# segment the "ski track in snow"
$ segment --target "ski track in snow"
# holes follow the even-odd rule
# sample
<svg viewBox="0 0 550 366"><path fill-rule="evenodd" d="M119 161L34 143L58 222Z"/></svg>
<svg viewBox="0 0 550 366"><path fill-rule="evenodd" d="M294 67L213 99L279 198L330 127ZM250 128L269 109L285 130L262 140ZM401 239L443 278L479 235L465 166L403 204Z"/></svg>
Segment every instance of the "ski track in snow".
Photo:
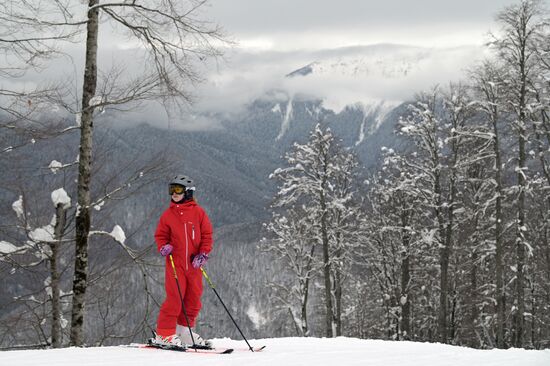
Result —
<svg viewBox="0 0 550 366"><path fill-rule="evenodd" d="M207 366L211 365L244 366L270 365L299 366L309 365L320 366L350 365L373 366L377 365L385 366L550 366L550 350L533 351L520 349L498 350L477 350L469 348L429 343L397 342L339 337L334 339L320 338L275 338L249 341L252 346L268 345L264 351L255 353L248 351L245 341L236 341L225 338L212 340L218 347L232 347L237 350L230 355L208 354L192 354L170 351L117 347L65 348L66 349L44 350L7 351L0 352L0 365L35 366L47 365L110 366L149 366L153 365L172 366Z"/></svg>

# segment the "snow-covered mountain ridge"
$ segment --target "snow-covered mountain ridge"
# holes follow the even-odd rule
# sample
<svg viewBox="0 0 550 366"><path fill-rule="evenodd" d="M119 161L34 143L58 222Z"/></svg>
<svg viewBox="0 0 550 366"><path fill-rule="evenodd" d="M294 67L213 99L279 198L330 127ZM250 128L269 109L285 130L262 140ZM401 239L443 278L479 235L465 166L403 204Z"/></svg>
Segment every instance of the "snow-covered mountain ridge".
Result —
<svg viewBox="0 0 550 366"><path fill-rule="evenodd" d="M533 351L520 349L498 350L480 350L440 344L370 340L340 337L330 338L279 338L248 340L253 346L266 345L265 351L254 353L248 351L244 341L237 341L225 338L213 340L220 347L231 347L237 350L232 354L226 355L186 353L148 349L113 347L69 348L52 350L0 351L0 364L5 365L32 366L51 365L108 366L148 366L158 364L165 366L207 366L211 365L240 366L274 365L297 366L311 365L322 366L346 365L421 366L546 366L550 364L550 350Z"/></svg>
<svg viewBox="0 0 550 366"><path fill-rule="evenodd" d="M384 57L380 54L373 57L362 56L358 57L342 57L321 61L315 61L303 67L288 74L288 77L314 75L336 75L354 77L358 77L381 76L385 78L402 78L406 77L408 73L417 68L422 61L429 57L425 52L419 52L414 58L400 57L397 54L390 57Z"/></svg>
<svg viewBox="0 0 550 366"><path fill-rule="evenodd" d="M399 79L404 80L409 77L426 72L436 73L441 70L445 70L450 66L455 67L457 59L469 60L465 65L472 61L471 55L480 55L478 47L436 48L429 48L395 45L374 45L374 46L343 49L338 53L320 54L318 59L300 68L289 73L286 77L310 76L308 77L324 76L353 78L358 81L365 78L392 79ZM432 68L437 65L437 69Z"/></svg>

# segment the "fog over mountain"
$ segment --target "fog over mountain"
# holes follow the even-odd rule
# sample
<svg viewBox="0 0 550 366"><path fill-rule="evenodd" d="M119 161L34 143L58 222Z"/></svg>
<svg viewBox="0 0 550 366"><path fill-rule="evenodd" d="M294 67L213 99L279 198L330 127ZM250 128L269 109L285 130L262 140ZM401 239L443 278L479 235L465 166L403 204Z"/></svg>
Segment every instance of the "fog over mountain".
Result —
<svg viewBox="0 0 550 366"><path fill-rule="evenodd" d="M252 52L241 49L228 52L225 60L206 66L204 80L194 92L195 102L186 112L171 111L167 114L164 106L150 103L138 110L116 116L118 122L143 122L159 127L189 130L220 128L220 121L225 118L236 119L256 100L277 98L281 99L320 100L324 108L338 113L348 106L359 104L368 106L382 102L394 105L413 98L418 91L427 89L437 84L446 84L450 81L458 81L464 77L466 69L488 55L482 47L468 46L452 48L428 48L388 44L375 45L313 51L279 52Z"/></svg>

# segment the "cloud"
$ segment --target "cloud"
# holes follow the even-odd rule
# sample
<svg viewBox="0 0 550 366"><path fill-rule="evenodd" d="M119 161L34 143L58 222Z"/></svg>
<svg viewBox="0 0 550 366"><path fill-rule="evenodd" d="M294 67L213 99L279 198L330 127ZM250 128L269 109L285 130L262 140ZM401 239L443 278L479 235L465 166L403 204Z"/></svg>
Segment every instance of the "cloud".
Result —
<svg viewBox="0 0 550 366"><path fill-rule="evenodd" d="M347 105L359 102L366 103L383 100L397 102L411 99L415 93L429 88L436 84L446 84L452 81L458 81L464 77L464 70L477 60L487 55L483 48L475 46L452 48L428 48L392 45L374 45L376 46L355 47L307 52L251 52L244 50L236 50L227 65L208 76L207 82L197 90L199 101L195 107L198 113L238 113L249 103L272 90L283 90L290 96L304 95L316 99L324 99L324 105L336 111ZM285 77L289 73L312 63L313 72L305 76Z"/></svg>
<svg viewBox="0 0 550 366"><path fill-rule="evenodd" d="M182 108L151 101L124 113L107 109L105 113L98 116L98 124L103 120L114 121L115 125L126 126L133 124L146 123L164 128L193 130L220 128L223 118L235 118L254 100L270 95L276 90L290 97L306 96L317 99L322 99L325 107L338 111L345 106L361 102L366 104L382 100L393 102L411 99L415 93L437 84L443 84L461 79L465 68L485 54L480 46L469 46L449 48L432 48L385 44L360 46L325 49L286 51L262 50L251 48L235 48L228 51L225 59L198 66L204 77L204 83L189 87L196 101L193 105ZM77 101L82 83L82 54L79 46L65 49L66 57L53 61L46 74L32 72L16 82L32 85L36 83L45 83L48 78L52 80L69 79L74 91L67 100L75 110L79 109ZM146 64L138 49L129 47L119 48L114 46L100 48L100 67L104 72L114 65L125 65L123 81L140 74ZM287 74L315 62L316 71L309 75L289 78Z"/></svg>

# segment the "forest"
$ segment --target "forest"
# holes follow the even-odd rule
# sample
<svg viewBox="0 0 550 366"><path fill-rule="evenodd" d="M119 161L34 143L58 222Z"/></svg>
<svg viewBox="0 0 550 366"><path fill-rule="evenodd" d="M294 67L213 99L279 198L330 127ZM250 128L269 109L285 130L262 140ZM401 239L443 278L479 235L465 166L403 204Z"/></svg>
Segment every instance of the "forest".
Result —
<svg viewBox="0 0 550 366"><path fill-rule="evenodd" d="M488 44L496 56L469 71L469 79L419 93L399 121L395 132L406 142L401 152L386 146L381 169L371 177L361 174L352 152L346 151L328 129L317 126L306 145L297 144L285 157L289 166L275 170L270 177L279 181L279 189L272 206L273 216L268 228L274 239L265 243L267 250L280 257L290 275L288 281L274 283L281 306L287 308L300 335L310 335L311 288L317 276L321 279L324 329L327 337L346 335L449 343L484 348L524 347L543 348L548 346L548 321L550 265L549 224L550 152L548 24L534 3L523 2L498 14L503 33Z"/></svg>

